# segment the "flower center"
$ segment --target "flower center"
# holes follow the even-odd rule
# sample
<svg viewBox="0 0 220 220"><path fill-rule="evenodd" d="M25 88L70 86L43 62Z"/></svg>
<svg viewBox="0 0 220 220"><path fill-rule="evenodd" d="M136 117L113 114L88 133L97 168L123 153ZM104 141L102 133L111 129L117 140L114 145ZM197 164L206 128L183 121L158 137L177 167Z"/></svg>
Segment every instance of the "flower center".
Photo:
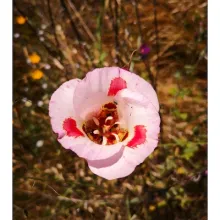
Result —
<svg viewBox="0 0 220 220"><path fill-rule="evenodd" d="M87 135L90 140L98 144L103 145L109 145L116 144L116 143L124 141L128 136L128 132L125 128L120 128L120 125L119 120L116 103L111 102L102 106L101 110L95 116L84 123L82 127L83 130Z"/></svg>

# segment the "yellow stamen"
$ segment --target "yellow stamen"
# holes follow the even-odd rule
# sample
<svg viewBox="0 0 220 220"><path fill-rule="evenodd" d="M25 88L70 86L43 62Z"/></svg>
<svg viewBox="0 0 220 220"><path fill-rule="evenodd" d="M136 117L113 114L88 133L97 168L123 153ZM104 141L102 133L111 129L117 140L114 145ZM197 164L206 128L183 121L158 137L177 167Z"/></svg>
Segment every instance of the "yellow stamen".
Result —
<svg viewBox="0 0 220 220"><path fill-rule="evenodd" d="M102 145L106 145L107 143L107 139L104 135L103 138Z"/></svg>
<svg viewBox="0 0 220 220"><path fill-rule="evenodd" d="M118 135L114 133L111 134L114 135L116 139L116 143L118 143L120 140Z"/></svg>

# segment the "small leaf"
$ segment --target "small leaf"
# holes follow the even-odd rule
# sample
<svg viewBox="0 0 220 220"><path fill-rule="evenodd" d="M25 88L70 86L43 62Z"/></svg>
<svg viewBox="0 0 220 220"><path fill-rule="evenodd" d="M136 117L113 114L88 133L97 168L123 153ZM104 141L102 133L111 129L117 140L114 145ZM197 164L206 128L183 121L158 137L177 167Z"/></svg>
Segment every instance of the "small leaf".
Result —
<svg viewBox="0 0 220 220"><path fill-rule="evenodd" d="M175 88L170 88L168 92L170 95L174 96L178 95L178 91L179 92L177 88L173 87Z"/></svg>
<svg viewBox="0 0 220 220"><path fill-rule="evenodd" d="M179 71L177 71L174 75L175 78L179 79L181 76L181 72Z"/></svg>
<svg viewBox="0 0 220 220"><path fill-rule="evenodd" d="M186 174L187 172L187 170L183 167L179 167L176 172L178 173L176 174Z"/></svg>
<svg viewBox="0 0 220 220"><path fill-rule="evenodd" d="M160 181L158 181L155 183L155 187L161 189L165 188L165 186L164 182Z"/></svg>
<svg viewBox="0 0 220 220"><path fill-rule="evenodd" d="M102 52L99 58L100 62L103 62L107 55L107 53L106 52Z"/></svg>
<svg viewBox="0 0 220 220"><path fill-rule="evenodd" d="M184 120L186 120L188 118L188 114L186 113L180 113L180 118Z"/></svg>
<svg viewBox="0 0 220 220"><path fill-rule="evenodd" d="M153 212L156 208L154 205L150 205L149 207L149 211Z"/></svg>
<svg viewBox="0 0 220 220"><path fill-rule="evenodd" d="M157 204L159 208L160 207L166 206L167 202L164 200L161 201Z"/></svg>
<svg viewBox="0 0 220 220"><path fill-rule="evenodd" d="M137 197L134 198L130 200L130 204L136 204L140 203L140 199Z"/></svg>
<svg viewBox="0 0 220 220"><path fill-rule="evenodd" d="M185 150L184 148L183 157L186 158L188 160L192 157L194 156L195 152L199 151L198 150L198 146L194 143L191 142L187 143Z"/></svg>

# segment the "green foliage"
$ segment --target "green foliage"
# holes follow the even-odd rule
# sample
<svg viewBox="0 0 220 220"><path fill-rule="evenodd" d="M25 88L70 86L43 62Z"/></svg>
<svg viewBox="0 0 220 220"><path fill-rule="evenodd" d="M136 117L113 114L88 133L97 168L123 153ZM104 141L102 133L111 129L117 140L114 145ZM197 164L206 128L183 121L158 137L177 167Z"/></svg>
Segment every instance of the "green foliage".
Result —
<svg viewBox="0 0 220 220"><path fill-rule="evenodd" d="M174 116L178 118L183 120L187 120L188 116L188 113L185 113L181 112L177 109L173 111Z"/></svg>
<svg viewBox="0 0 220 220"><path fill-rule="evenodd" d="M190 142L188 144L187 142L186 148L185 148L182 156L186 159L188 160L192 157L193 157L196 152L197 152L199 148L197 144Z"/></svg>

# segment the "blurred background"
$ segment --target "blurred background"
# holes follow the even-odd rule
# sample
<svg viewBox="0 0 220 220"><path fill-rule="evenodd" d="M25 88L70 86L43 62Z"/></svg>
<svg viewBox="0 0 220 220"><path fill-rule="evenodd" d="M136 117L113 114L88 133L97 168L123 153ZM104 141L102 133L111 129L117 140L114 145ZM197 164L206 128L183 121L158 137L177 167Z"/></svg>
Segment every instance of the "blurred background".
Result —
<svg viewBox="0 0 220 220"><path fill-rule="evenodd" d="M30 219L54 219L61 220L65 219L74 220L88 219L115 220L203 220L207 219L207 50L206 46L207 36L207 2L202 0L51 0L14 0L13 47L14 64L13 79L13 213L15 220ZM153 153L128 177L110 181L106 180L91 173L85 160L80 158L72 152L64 149L56 140L56 136L52 131L48 114L48 103L53 92L64 82L73 78L83 78L87 72L99 67L116 66L128 68L152 84L156 90L158 95L162 120L159 145Z"/></svg>

